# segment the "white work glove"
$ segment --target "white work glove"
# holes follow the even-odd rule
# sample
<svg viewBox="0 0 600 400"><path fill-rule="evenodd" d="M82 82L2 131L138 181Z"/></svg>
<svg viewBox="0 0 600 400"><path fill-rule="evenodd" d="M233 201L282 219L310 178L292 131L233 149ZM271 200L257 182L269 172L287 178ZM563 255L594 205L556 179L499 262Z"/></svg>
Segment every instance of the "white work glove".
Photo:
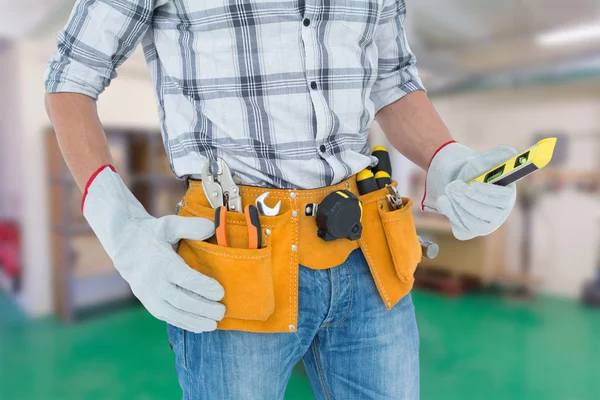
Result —
<svg viewBox="0 0 600 400"><path fill-rule="evenodd" d="M224 318L225 306L218 302L224 297L224 290L218 282L190 268L172 247L181 239L204 240L215 234L213 221L201 218L189 218L172 215L156 219L149 215L139 202L128 189L119 175L106 165L88 184L82 205L84 215L123 278L128 282L134 294L154 317L186 330L197 333L216 330L216 322Z"/></svg>
<svg viewBox="0 0 600 400"><path fill-rule="evenodd" d="M466 183L482 174L517 154L516 150L508 146L501 146L481 154L470 148L454 142L441 148L432 159L427 173L425 194L422 204L423 211L432 211L440 213L448 217L451 223L454 236L460 240L468 240L475 237L488 235L497 229L506 221L514 206L516 199L516 187L514 183L505 187L480 182Z"/></svg>

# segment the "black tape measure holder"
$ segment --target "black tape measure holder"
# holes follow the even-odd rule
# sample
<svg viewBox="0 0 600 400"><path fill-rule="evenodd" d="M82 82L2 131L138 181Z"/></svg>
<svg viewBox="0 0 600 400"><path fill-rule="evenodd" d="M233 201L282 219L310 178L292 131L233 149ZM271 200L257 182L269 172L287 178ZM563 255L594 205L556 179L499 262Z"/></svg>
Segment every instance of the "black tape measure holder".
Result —
<svg viewBox="0 0 600 400"><path fill-rule="evenodd" d="M344 189L328 194L318 206L316 204L308 205L306 209L306 214L309 215L313 214L316 207L316 222L318 229L316 235L326 241L332 241L338 239L345 238L351 240L357 240L361 237L362 231L362 206L360 201L356 195Z"/></svg>

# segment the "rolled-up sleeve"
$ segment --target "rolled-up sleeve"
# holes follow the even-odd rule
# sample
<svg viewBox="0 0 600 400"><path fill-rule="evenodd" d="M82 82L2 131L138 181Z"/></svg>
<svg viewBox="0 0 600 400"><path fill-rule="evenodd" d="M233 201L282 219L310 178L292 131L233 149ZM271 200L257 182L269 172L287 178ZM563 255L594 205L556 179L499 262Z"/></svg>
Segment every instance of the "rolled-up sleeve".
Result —
<svg viewBox="0 0 600 400"><path fill-rule="evenodd" d="M386 2L382 11L379 25L376 31L375 40L378 51L378 76L371 92L371 99L374 103L376 112L412 92L418 90L425 90L417 71L416 64L416 58L408 44L404 27L404 22L406 14L405 0L392 0Z"/></svg>
<svg viewBox="0 0 600 400"><path fill-rule="evenodd" d="M116 68L129 57L150 25L154 9L158 0L77 0L65 28L59 33L57 50L48 63L45 78L45 85L47 93L68 92L82 93L96 99L116 76Z"/></svg>

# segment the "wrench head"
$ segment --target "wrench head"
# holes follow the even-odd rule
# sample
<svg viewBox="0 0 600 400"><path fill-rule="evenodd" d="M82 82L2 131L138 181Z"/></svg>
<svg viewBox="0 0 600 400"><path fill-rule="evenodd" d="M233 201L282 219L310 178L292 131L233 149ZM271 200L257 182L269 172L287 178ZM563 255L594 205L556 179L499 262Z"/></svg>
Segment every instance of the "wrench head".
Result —
<svg viewBox="0 0 600 400"><path fill-rule="evenodd" d="M275 216L279 214L281 206L281 200L272 208L266 205L265 200L268 196L270 192L265 192L256 198L255 204L257 208L262 215L269 216Z"/></svg>

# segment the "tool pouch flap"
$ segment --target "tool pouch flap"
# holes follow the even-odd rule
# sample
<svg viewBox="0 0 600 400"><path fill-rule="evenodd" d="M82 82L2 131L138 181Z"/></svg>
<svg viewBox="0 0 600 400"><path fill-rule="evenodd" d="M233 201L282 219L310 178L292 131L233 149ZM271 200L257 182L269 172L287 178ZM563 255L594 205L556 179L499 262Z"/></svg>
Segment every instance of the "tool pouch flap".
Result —
<svg viewBox="0 0 600 400"><path fill-rule="evenodd" d="M208 242L185 240L179 246L179 254L183 256L190 267L216 280L224 287L225 295L222 301L226 308L225 317L230 318L264 321L273 313L275 306L274 302L273 279L271 263L271 248L267 247L254 250L219 246Z"/></svg>
<svg viewBox="0 0 600 400"><path fill-rule="evenodd" d="M414 279L412 274L420 260L420 247L412 216L412 203L409 199L403 198L404 208L391 212L386 197L389 191L385 188L360 197L363 205L363 232L359 244L367 261L379 292L387 308L391 309L400 299L410 292Z"/></svg>
<svg viewBox="0 0 600 400"><path fill-rule="evenodd" d="M393 261L394 266L399 279L405 282L412 281L415 270L422 257L422 252L415 226L412 211L412 200L403 198L404 207L400 209L392 211L386 211L385 208L378 208L388 245Z"/></svg>

